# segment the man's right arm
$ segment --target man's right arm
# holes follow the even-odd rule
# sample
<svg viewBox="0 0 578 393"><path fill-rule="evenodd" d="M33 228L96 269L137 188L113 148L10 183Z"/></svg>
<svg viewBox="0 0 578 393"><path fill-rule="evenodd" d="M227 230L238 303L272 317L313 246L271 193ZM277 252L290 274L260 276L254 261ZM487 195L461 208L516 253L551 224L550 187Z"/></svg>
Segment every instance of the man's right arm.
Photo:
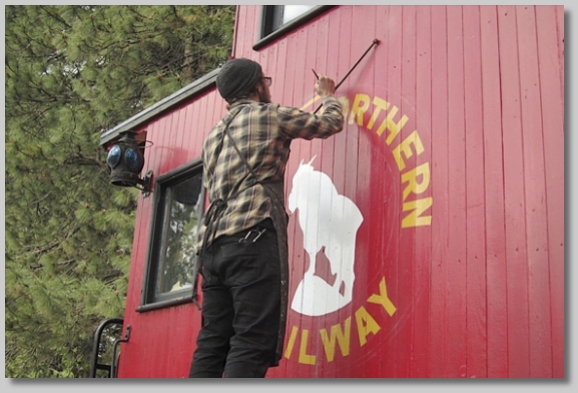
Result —
<svg viewBox="0 0 578 393"><path fill-rule="evenodd" d="M281 131L293 139L298 138L307 139L320 138L324 139L339 132L343 129L344 118L340 102L334 96L325 96L323 99L323 109L322 114L318 115L295 108L287 107L278 107L278 120Z"/></svg>
<svg viewBox="0 0 578 393"><path fill-rule="evenodd" d="M318 116L309 112L305 112L295 108L279 107L279 124L281 128L289 137L294 138L312 139L315 138L326 138L342 130L344 121L341 104L334 96L335 90L335 82L326 76L320 75L315 87L315 91L323 99L323 110L322 114Z"/></svg>

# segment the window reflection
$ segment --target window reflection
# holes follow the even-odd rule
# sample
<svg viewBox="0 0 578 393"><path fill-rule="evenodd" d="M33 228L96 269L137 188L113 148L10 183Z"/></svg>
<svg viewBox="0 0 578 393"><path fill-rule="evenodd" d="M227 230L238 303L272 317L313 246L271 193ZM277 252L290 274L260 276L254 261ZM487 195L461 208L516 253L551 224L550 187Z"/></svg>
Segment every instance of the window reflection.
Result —
<svg viewBox="0 0 578 393"><path fill-rule="evenodd" d="M320 6L312 5L265 5L263 8L263 21L261 37L264 37L280 29L285 25L301 17L312 9Z"/></svg>
<svg viewBox="0 0 578 393"><path fill-rule="evenodd" d="M303 14L314 7L316 5L285 5L279 7L283 7L283 18L282 23L285 24Z"/></svg>
<svg viewBox="0 0 578 393"><path fill-rule="evenodd" d="M200 206L202 202L201 194L202 186L201 182L202 177L198 175L181 182L174 186L167 189L167 204L165 212L164 253L157 277L157 293L166 293L192 287L192 275L195 252Z"/></svg>

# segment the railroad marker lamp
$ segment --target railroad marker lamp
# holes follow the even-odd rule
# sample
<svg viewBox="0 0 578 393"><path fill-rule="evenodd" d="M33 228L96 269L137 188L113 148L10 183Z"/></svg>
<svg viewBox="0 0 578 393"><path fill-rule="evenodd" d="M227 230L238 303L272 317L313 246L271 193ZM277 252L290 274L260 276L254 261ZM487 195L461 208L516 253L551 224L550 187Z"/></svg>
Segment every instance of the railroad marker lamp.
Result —
<svg viewBox="0 0 578 393"><path fill-rule="evenodd" d="M148 171L142 180L139 175L144 166L144 143L139 143L135 137L136 133L132 131L127 131L122 133L120 138L109 147L106 161L110 171L110 180L113 185L125 187L135 187L141 190L145 198L150 192L150 188L152 175L152 171Z"/></svg>

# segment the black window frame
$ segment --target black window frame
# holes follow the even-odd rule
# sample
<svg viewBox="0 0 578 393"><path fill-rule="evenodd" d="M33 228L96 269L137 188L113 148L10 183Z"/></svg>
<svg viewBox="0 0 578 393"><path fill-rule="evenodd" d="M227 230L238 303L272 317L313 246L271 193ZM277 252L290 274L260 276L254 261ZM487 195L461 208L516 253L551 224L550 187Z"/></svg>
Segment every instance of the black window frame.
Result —
<svg viewBox="0 0 578 393"><path fill-rule="evenodd" d="M258 50L285 35L289 32L302 25L333 7L336 7L333 5L318 5L314 7L302 14L283 25L279 28L273 31L276 19L277 23L281 17L279 10L280 5L263 5L261 8L261 14L258 35L259 39L253 46L253 50Z"/></svg>
<svg viewBox="0 0 578 393"><path fill-rule="evenodd" d="M153 192L154 198L152 215L149 233L149 239L143 283L141 294L141 304L136 308L136 312L145 312L192 302L192 286L173 292L156 294L156 286L159 267L161 263L161 254L164 250L164 243L166 239L164 231L167 211L173 201L167 195L167 189L196 176L201 175L201 185L200 194L201 202L198 209L199 225L203 214L206 195L206 191L202 183L202 160L199 158L185 165L168 172L154 179L154 185ZM195 254L193 258L198 258Z"/></svg>

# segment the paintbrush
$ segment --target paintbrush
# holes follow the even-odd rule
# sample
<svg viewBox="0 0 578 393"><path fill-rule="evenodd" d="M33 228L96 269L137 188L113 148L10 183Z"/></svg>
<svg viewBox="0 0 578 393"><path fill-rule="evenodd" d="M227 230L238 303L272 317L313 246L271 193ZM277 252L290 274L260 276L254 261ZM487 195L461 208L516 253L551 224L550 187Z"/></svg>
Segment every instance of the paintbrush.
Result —
<svg viewBox="0 0 578 393"><path fill-rule="evenodd" d="M314 69L312 69L312 71L314 74L317 80L319 80L319 76L318 75Z"/></svg>

